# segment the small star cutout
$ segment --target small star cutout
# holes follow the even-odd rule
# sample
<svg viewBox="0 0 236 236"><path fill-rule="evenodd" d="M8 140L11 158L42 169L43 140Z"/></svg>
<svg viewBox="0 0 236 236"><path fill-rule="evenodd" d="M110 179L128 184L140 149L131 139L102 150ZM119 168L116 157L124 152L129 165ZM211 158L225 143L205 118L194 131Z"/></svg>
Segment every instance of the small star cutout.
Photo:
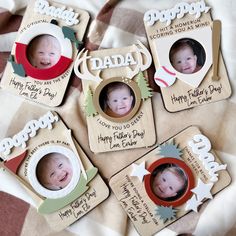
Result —
<svg viewBox="0 0 236 236"><path fill-rule="evenodd" d="M198 206L202 204L202 202L197 200L195 195L193 195L191 199L186 202L187 204L185 208L186 212L188 210L192 210L196 212L198 212L197 207L198 209Z"/></svg>
<svg viewBox="0 0 236 236"><path fill-rule="evenodd" d="M142 182L144 176L148 174L150 174L150 172L145 169L145 161L141 162L143 163L137 164L133 163L132 165L133 169L131 174L130 175L130 176L134 176L138 177L141 182Z"/></svg>
<svg viewBox="0 0 236 236"><path fill-rule="evenodd" d="M211 193L210 191L214 184L214 183L209 182L211 183L206 184L201 181L201 179L198 179L198 183L197 187L193 188L191 191L197 195L197 200L200 201L204 199L204 198L208 199L212 199L213 198Z"/></svg>

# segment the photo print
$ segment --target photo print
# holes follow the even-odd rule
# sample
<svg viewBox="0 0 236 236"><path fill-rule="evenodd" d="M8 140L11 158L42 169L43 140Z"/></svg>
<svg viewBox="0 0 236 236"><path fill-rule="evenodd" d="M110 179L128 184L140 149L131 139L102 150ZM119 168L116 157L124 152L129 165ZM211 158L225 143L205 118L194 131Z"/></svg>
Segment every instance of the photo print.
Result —
<svg viewBox="0 0 236 236"><path fill-rule="evenodd" d="M100 50L88 52L83 50L78 56L76 60L74 69L77 76L82 79L84 94L84 111L86 116L88 129L90 149L96 153L129 149L152 146L156 141L156 137L154 124L152 107L151 103L152 91L149 85L146 71L151 64L151 55L145 46L140 41L138 43L128 47Z"/></svg>
<svg viewBox="0 0 236 236"><path fill-rule="evenodd" d="M34 0L29 3L25 13L7 64L1 83L1 87L5 90L29 100L46 105L50 107L55 107L60 105L62 101L73 69L74 61L83 44L82 42L89 19L89 15L86 11L68 6L61 5L53 1L39 0Z"/></svg>
<svg viewBox="0 0 236 236"><path fill-rule="evenodd" d="M35 203L38 212L44 216L51 227L55 230L62 230L79 219L94 208L108 197L110 191L98 173L97 168L92 165L88 158L72 135L71 130L67 128L56 112L49 111L39 117L35 117L31 120L27 121L24 127L13 136L0 140L0 154L3 161L1 164L10 174L26 188Z"/></svg>
<svg viewBox="0 0 236 236"><path fill-rule="evenodd" d="M231 88L226 70L220 50L220 43L221 25L219 20L212 20L210 13L210 7L203 0L190 3L185 2L181 2L169 9L160 10L156 9L151 9L145 12L143 19L156 71L153 78L156 84L160 87L165 108L171 112L176 112L228 98L231 94Z"/></svg>
<svg viewBox="0 0 236 236"><path fill-rule="evenodd" d="M222 163L212 148L210 140L204 135L200 131L197 127L192 126L187 128L165 142L159 145L145 154L133 163L116 174L111 178L109 184L118 200L137 230L140 235L153 235L177 220L182 217L181 221L185 220L185 215L192 212L186 219L186 222L191 221L192 214L197 214L204 202L209 199L214 201L213 196L230 184L231 179L227 169L227 165Z"/></svg>

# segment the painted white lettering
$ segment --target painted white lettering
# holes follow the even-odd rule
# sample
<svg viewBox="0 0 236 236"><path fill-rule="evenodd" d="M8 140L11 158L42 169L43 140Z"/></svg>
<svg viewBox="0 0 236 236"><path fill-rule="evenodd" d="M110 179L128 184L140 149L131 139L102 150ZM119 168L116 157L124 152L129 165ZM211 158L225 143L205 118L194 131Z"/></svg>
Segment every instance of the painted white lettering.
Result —
<svg viewBox="0 0 236 236"><path fill-rule="evenodd" d="M134 59L131 53L127 53L125 57L125 63L124 64L128 66L129 65L133 65L137 64Z"/></svg>
<svg viewBox="0 0 236 236"><path fill-rule="evenodd" d="M113 64L111 58L109 56L105 56L104 59L103 68L110 68L112 65Z"/></svg>
<svg viewBox="0 0 236 236"><path fill-rule="evenodd" d="M198 154L198 155L206 153L210 151L211 149L211 144L209 140L206 136L200 134L193 136L193 140L189 141L188 145L192 148L193 153Z"/></svg>
<svg viewBox="0 0 236 236"><path fill-rule="evenodd" d="M14 138L8 138L10 137L3 139L0 143L0 153L3 153L4 157L10 154L13 147L20 147L25 148L26 146L26 142L31 138L35 136L40 128L45 128L52 129L52 123L56 122L59 120L58 116L54 115L50 112L48 112L43 116L38 119L40 120L32 120L28 122L25 126L22 131L21 131L12 137Z"/></svg>
<svg viewBox="0 0 236 236"><path fill-rule="evenodd" d="M73 12L73 10L72 8L66 9L64 6L60 8L57 8L53 6L50 6L48 2L45 0L36 0L34 7L34 11L39 14L51 16L62 19L66 22L67 25L75 25L79 23L79 20L77 19L79 15L78 13Z"/></svg>
<svg viewBox="0 0 236 236"><path fill-rule="evenodd" d="M102 59L103 58L90 58L91 64L91 70L96 70L108 68L124 67L126 66L138 64L137 63L134 59L131 52L129 54L128 52L125 56L118 54L119 55L106 56Z"/></svg>
<svg viewBox="0 0 236 236"><path fill-rule="evenodd" d="M90 61L92 62L92 66L91 70L97 70L101 68L102 68L103 64L102 59L98 58L91 58Z"/></svg>
<svg viewBox="0 0 236 236"><path fill-rule="evenodd" d="M220 170L222 170L226 169L227 165L226 164L224 165L220 165L216 162L213 162L209 169L208 168L209 172L210 177L211 175L211 180L212 182L216 182L218 180L217 175L218 177L218 174L214 173Z"/></svg>
<svg viewBox="0 0 236 236"><path fill-rule="evenodd" d="M111 56L114 62L114 64L112 64L110 68L113 68L118 67L123 64L124 64L124 57L122 55L118 54L119 55L113 55Z"/></svg>
<svg viewBox="0 0 236 236"><path fill-rule="evenodd" d="M204 168L209 172L207 173L211 176L210 180L213 182L219 181L218 180L218 174L214 173L220 170L226 169L227 165L218 165L220 164L214 161L215 159L213 154L211 153L210 152L211 148L211 144L208 138L205 136L201 134L197 134L199 135L195 135L192 140L188 142L188 144L192 149L193 153L197 154L200 161L202 161Z"/></svg>
<svg viewBox="0 0 236 236"><path fill-rule="evenodd" d="M148 11L144 14L144 20L147 24L148 26L152 26L155 22L159 21L162 22L166 22L167 26L171 24L171 21L177 17L178 19L182 18L185 14L190 13L188 14L194 15L195 13L195 18L199 18L203 12L206 13L209 11L210 7L206 6L204 0L202 0L198 2L189 3L183 2L176 4L173 8L165 10L160 11L158 10L152 9Z"/></svg>

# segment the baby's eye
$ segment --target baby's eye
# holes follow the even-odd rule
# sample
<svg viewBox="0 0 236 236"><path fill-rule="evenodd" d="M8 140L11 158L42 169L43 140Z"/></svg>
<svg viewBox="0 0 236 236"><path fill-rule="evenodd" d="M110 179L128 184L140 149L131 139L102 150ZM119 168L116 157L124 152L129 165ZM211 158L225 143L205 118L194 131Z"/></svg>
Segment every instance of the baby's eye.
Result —
<svg viewBox="0 0 236 236"><path fill-rule="evenodd" d="M37 52L41 55L45 53L41 51Z"/></svg>
<svg viewBox="0 0 236 236"><path fill-rule="evenodd" d="M51 52L50 55L53 56L56 54L53 52Z"/></svg>
<svg viewBox="0 0 236 236"><path fill-rule="evenodd" d="M50 178L54 176L55 174L55 172L53 172L50 174Z"/></svg>
<svg viewBox="0 0 236 236"><path fill-rule="evenodd" d="M116 103L118 100L116 99L112 101Z"/></svg>
<svg viewBox="0 0 236 236"><path fill-rule="evenodd" d="M127 97L123 97L123 100L127 100L128 98Z"/></svg>
<svg viewBox="0 0 236 236"><path fill-rule="evenodd" d="M188 57L187 60L191 60L191 57Z"/></svg>
<svg viewBox="0 0 236 236"><path fill-rule="evenodd" d="M162 178L163 182L166 182L166 179L164 178Z"/></svg>
<svg viewBox="0 0 236 236"><path fill-rule="evenodd" d="M181 61L177 61L177 64L181 64Z"/></svg>
<svg viewBox="0 0 236 236"><path fill-rule="evenodd" d="M62 168L63 164L61 163L57 166L60 168Z"/></svg>
<svg viewBox="0 0 236 236"><path fill-rule="evenodd" d="M173 190L173 187L170 186L169 189L172 190Z"/></svg>

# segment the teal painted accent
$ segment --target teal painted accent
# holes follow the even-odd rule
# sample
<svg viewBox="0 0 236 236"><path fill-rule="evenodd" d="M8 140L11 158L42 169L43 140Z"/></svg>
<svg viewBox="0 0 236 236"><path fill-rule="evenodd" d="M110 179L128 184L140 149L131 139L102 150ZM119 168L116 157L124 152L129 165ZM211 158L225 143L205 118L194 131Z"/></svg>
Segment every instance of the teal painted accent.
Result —
<svg viewBox="0 0 236 236"><path fill-rule="evenodd" d="M76 44L76 47L79 51L80 49L80 48L83 44L83 42L78 40L74 43Z"/></svg>
<svg viewBox="0 0 236 236"><path fill-rule="evenodd" d="M38 209L38 212L42 214L49 214L54 212L64 207L72 202L76 199L78 198L90 188L87 185L96 175L98 171L98 169L94 167L86 171L87 177L88 179L86 180L83 175L82 172L78 183L76 186L73 191L66 196L62 198L54 199L48 199L50 198L45 199Z"/></svg>
<svg viewBox="0 0 236 236"><path fill-rule="evenodd" d="M13 68L15 74L16 74L22 77L26 77L26 74L24 68L22 64L17 64L14 59L14 56L12 55L10 55L9 60L8 60L11 64Z"/></svg>
<svg viewBox="0 0 236 236"><path fill-rule="evenodd" d="M63 26L62 29L62 31L64 35L64 37L69 39L70 41L75 42L77 41L75 34L75 31L69 27L65 26Z"/></svg>
<svg viewBox="0 0 236 236"><path fill-rule="evenodd" d="M83 42L78 40L77 39L75 35L75 31L71 28L66 26L63 26L62 29L62 31L64 35L64 37L69 39L70 41L75 43L77 49L79 50L81 45L83 45Z"/></svg>

